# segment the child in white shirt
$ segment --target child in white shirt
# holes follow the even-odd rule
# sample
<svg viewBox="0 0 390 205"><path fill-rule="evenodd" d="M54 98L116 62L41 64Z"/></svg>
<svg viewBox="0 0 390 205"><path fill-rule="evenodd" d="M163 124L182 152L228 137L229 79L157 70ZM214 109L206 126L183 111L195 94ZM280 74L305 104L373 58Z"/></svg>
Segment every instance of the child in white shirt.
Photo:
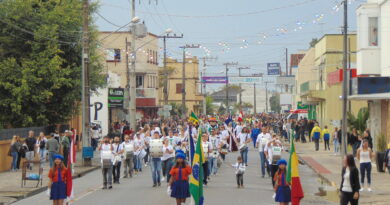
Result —
<svg viewBox="0 0 390 205"><path fill-rule="evenodd" d="M244 188L243 183L243 176L245 171L246 165L244 164L241 156L239 156L238 155L236 164L232 165L236 170L236 176L237 184L237 188Z"/></svg>

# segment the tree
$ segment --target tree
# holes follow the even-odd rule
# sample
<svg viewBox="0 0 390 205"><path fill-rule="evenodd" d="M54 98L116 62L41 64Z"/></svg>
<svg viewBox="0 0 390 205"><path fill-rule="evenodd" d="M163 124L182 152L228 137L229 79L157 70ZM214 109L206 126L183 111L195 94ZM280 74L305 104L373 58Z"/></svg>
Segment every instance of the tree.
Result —
<svg viewBox="0 0 390 205"><path fill-rule="evenodd" d="M219 108L218 109L218 114L223 114L221 115L226 114L226 108L221 104Z"/></svg>
<svg viewBox="0 0 390 205"><path fill-rule="evenodd" d="M215 106L213 104L214 100L213 100L212 96L207 96L205 97L206 107L206 114L213 114L215 111ZM201 109L202 109L203 112L203 105Z"/></svg>
<svg viewBox="0 0 390 205"><path fill-rule="evenodd" d="M82 25L82 0L65 1L57 0L3 0L0 6L0 109L2 113L0 117L0 124L13 127L30 126L40 126L65 122L78 111L78 107L81 96L81 51L82 35L81 31ZM98 46L97 33L91 23L90 28L90 82L92 90L105 85L105 76L101 74L103 68L100 62L97 53ZM95 3L92 7L92 13L97 9Z"/></svg>
<svg viewBox="0 0 390 205"><path fill-rule="evenodd" d="M278 93L276 94L271 97L270 96L269 102L271 107L271 111L278 113L281 111L280 100L280 94Z"/></svg>
<svg viewBox="0 0 390 205"><path fill-rule="evenodd" d="M350 128L350 129L354 128L361 133L362 133L366 130L367 124L366 125L368 118L369 120L369 111L367 107L364 107L359 110L357 115L356 117L350 112L347 113L347 122Z"/></svg>

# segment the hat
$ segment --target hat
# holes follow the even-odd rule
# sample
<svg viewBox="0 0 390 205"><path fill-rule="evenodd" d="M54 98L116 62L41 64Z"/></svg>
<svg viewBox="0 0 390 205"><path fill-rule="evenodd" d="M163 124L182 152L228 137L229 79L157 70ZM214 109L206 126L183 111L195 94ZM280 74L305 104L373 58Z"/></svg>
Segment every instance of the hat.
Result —
<svg viewBox="0 0 390 205"><path fill-rule="evenodd" d="M186 159L186 157L185 153L181 150L177 150L176 153L176 159L180 158L184 160Z"/></svg>
<svg viewBox="0 0 390 205"><path fill-rule="evenodd" d="M283 159L281 159L277 162L277 166L279 166L281 164L287 165L287 161Z"/></svg>
<svg viewBox="0 0 390 205"><path fill-rule="evenodd" d="M58 154L54 155L54 158L53 156L54 160L59 159L63 161L64 159L65 158L61 155Z"/></svg>

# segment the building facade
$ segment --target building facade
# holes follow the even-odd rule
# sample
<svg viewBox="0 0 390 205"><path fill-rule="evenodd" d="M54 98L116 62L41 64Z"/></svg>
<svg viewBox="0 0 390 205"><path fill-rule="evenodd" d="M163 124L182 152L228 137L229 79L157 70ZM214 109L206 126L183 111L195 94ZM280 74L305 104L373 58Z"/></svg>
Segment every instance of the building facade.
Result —
<svg viewBox="0 0 390 205"><path fill-rule="evenodd" d="M101 43L100 51L101 61L105 69L107 77L107 87L96 91L91 97L91 104L102 103L102 108L97 112L94 105L91 110L91 121L95 121L101 124L104 134L109 132L110 124L129 119L129 102L128 98L129 94L129 76L128 67L131 67L131 59L133 55L131 51L131 43L132 34L129 32L99 32L98 38ZM159 83L158 76L158 51L159 53L158 38L156 35L149 33L146 37L136 40L136 68L135 72L136 78L136 103L137 119L144 117L156 117L159 103L158 94Z"/></svg>
<svg viewBox="0 0 390 205"><path fill-rule="evenodd" d="M242 89L242 94L241 92L242 98L242 103L248 103L252 105L253 106L250 110L249 112L252 113L255 111L254 107L256 104L256 112L258 113L267 111L266 110L266 90L258 85L257 84L255 89L254 86L256 85L250 84L243 84L241 85ZM256 91L256 95L255 97L255 93ZM270 97L269 95L268 98Z"/></svg>
<svg viewBox="0 0 390 205"><path fill-rule="evenodd" d="M187 113L192 111L198 114L202 104L203 97L200 91L199 70L199 62L196 56L191 58L186 58L185 67L185 74L184 78L185 82L185 105L187 109ZM167 58L167 68L171 70L168 74L168 104L174 103L178 105L182 105L183 74L183 62L173 59ZM160 105L164 105L164 96L163 87L161 86L159 93Z"/></svg>

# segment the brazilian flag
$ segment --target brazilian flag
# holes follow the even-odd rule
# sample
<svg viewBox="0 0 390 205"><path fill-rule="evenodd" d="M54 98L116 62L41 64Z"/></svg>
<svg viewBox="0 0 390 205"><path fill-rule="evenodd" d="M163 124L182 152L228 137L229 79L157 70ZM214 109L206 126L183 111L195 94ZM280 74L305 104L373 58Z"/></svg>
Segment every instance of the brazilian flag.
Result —
<svg viewBox="0 0 390 205"><path fill-rule="evenodd" d="M195 114L196 113L192 112L191 113L189 117L189 121L194 123L195 124L199 124L199 120Z"/></svg>
<svg viewBox="0 0 390 205"><path fill-rule="evenodd" d="M203 154L202 139L201 141L202 134L200 130L199 133L194 156L192 163L192 173L190 177L190 192L192 196L194 199L196 205L203 205L204 198L203 195L203 180L204 176L202 164L205 162Z"/></svg>

